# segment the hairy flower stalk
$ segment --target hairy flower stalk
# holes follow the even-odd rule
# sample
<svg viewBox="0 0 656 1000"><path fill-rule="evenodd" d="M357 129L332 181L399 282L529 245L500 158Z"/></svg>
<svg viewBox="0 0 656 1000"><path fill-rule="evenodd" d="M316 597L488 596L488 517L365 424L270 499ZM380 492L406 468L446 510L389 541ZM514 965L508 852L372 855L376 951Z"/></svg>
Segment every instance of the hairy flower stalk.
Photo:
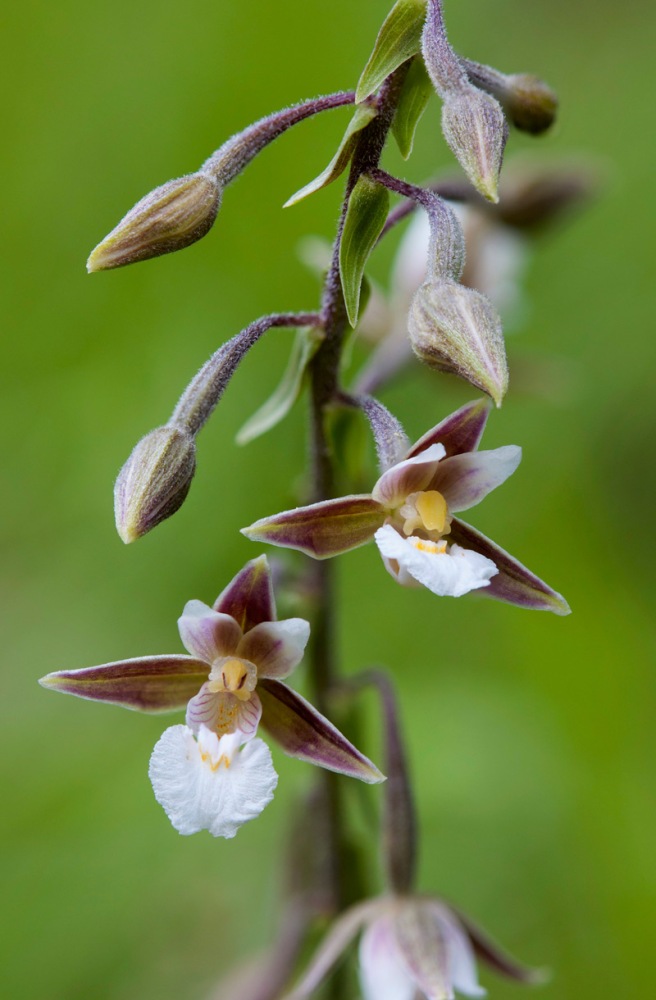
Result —
<svg viewBox="0 0 656 1000"><path fill-rule="evenodd" d="M89 272L112 269L180 250L196 242L208 233L217 216L224 188L235 179L259 152L292 126L320 112L353 103L354 93L344 92L314 99L265 117L229 139L209 157L197 172L168 182L142 198L92 252L88 259L87 268Z"/></svg>
<svg viewBox="0 0 656 1000"><path fill-rule="evenodd" d="M502 108L496 99L472 84L464 67L449 45L444 24L441 0L428 0L426 21L422 38L422 50L426 67L438 94L443 99L442 126L446 140L472 183L483 196L494 203L498 200L497 186L508 132Z"/></svg>
<svg viewBox="0 0 656 1000"><path fill-rule="evenodd" d="M373 176L396 193L412 198L426 211L430 229L425 281L414 296L407 319L411 345L418 358L436 370L457 375L488 394L499 407L508 387L508 373L504 343L500 320L489 300L479 292L459 284L465 262L465 246L462 228L452 209L436 194L398 180L378 169Z"/></svg>
<svg viewBox="0 0 656 1000"><path fill-rule="evenodd" d="M126 544L135 541L178 510L187 496L195 470L195 438L214 411L237 368L247 353L269 329L276 327L293 327L316 326L321 322L318 314L275 314L256 321L217 350L194 378L181 397L167 425L151 432L138 442L118 476L115 486L115 517L118 534Z"/></svg>

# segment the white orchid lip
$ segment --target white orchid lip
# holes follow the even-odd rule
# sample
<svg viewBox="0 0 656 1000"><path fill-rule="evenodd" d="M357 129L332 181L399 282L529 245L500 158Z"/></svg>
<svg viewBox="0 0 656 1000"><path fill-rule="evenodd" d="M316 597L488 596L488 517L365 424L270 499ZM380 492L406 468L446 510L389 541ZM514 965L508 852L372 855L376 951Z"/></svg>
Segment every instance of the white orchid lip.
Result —
<svg viewBox="0 0 656 1000"><path fill-rule="evenodd" d="M272 799L278 778L273 766L269 749L261 739L246 740L244 734L238 731L220 737L201 724L197 738L188 726L178 725L167 729L154 748L149 765L149 775L157 801L162 805L175 829L184 836L207 830L215 837L232 838L241 825L256 817Z"/></svg>
<svg viewBox="0 0 656 1000"><path fill-rule="evenodd" d="M499 572L496 565L489 559L471 550L465 549L455 544L449 545L445 539L432 540L414 536L406 537L388 523L378 530L374 537L389 573L402 585L409 586L420 584L439 596L459 597L473 590L488 586L491 578Z"/></svg>

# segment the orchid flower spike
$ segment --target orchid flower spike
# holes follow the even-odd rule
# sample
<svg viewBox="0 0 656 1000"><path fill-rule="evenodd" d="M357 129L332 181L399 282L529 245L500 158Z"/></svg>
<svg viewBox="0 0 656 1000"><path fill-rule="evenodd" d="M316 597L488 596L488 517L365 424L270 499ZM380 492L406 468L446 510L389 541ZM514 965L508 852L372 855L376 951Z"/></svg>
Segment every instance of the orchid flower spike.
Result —
<svg viewBox="0 0 656 1000"><path fill-rule="evenodd" d="M104 701L148 713L186 709L186 724L167 728L153 750L149 773L156 797L179 832L187 835L207 828L214 836L233 837L239 826L260 813L272 798L277 779L268 747L255 735L260 722L289 755L373 784L384 779L379 770L321 714L283 682L301 661L309 636L309 623L298 617L277 622L269 565L264 555L248 563L210 607L197 600L188 602L178 623L182 640L191 655L148 656L79 670L54 672L41 679L43 686L91 700Z"/></svg>
<svg viewBox="0 0 656 1000"><path fill-rule="evenodd" d="M454 515L475 505L513 473L521 460L521 448L508 446L489 451L476 451L490 410L480 401L467 404L426 433L409 451L404 459L385 471L369 494L342 497L283 512L260 520L242 531L250 539L301 550L318 560L345 552L375 538L388 572L403 586L422 585L437 595L458 597L480 588L493 598L524 607L568 615L570 609L565 599L489 539Z"/></svg>

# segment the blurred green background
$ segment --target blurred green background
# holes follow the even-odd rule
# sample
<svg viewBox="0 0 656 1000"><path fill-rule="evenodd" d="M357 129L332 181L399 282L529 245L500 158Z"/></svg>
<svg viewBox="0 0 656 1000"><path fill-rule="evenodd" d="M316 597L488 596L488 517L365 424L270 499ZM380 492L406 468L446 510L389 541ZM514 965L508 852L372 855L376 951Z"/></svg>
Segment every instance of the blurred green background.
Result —
<svg viewBox="0 0 656 1000"><path fill-rule="evenodd" d="M165 420L185 383L216 346L263 312L316 307L317 281L297 262L297 243L307 232L331 236L338 209L339 185L284 213L281 202L325 165L349 116L344 110L298 127L263 154L226 196L217 227L205 241L177 256L90 278L83 271L87 253L137 199L160 182L195 168L228 135L265 113L308 96L353 86L389 5L384 0L226 3L27 1L2 12L4 134L2 431L2 598L5 624L2 708L2 996L46 1000L204 997L233 960L273 934L279 850L294 796L309 783L308 767L273 754L282 776L274 804L232 842L178 837L153 799L146 766L163 721L55 696L35 685L42 673L141 654L180 650L175 621L188 597L209 601L257 550L236 529L293 502L305 457L303 405L277 431L240 450L233 436L283 371L292 334L274 334L248 358L199 443L199 471L187 503L177 516L133 547L122 546L113 530L113 477L139 436ZM456 602L396 587L371 546L340 559L341 641L346 670L381 661L395 670L416 781L422 828L421 887L451 897L519 956L554 969L554 980L535 994L550 1000L650 995L648 944L656 893L652 580L655 415L651 235L653 177L652 90L645 78L656 14L648 0L618 6L608 0L468 0L446 5L451 39L461 52L509 71L527 69L547 77L562 97L560 124L541 141L512 136L507 153L592 161L603 184L589 210L538 244L527 282L529 308L521 334L508 341L511 366L559 358L560 390L529 394L519 382L490 421L485 446L521 443L525 459L514 477L470 518L569 598L574 614L564 620L472 598ZM417 368L383 396L415 437L474 394ZM404 167L392 152L386 163L418 182L453 164L440 136L436 101L425 116L413 158ZM518 988L482 974L497 1000L519 995ZM373 274L386 278L393 241L373 259Z"/></svg>

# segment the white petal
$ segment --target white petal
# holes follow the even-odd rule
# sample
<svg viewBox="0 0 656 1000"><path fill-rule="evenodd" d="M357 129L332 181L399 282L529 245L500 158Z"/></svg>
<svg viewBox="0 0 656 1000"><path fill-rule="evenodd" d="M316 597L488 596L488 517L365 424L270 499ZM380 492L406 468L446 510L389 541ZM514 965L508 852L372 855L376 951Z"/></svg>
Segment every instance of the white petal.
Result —
<svg viewBox="0 0 656 1000"><path fill-rule="evenodd" d="M186 603L182 616L178 620L179 631L183 643L191 654L211 664L215 659L233 654L242 636L242 631L236 620L229 615L217 612L199 600L192 600Z"/></svg>
<svg viewBox="0 0 656 1000"><path fill-rule="evenodd" d="M464 453L447 458L438 467L429 487L442 493L451 511L456 512L466 510L477 504L486 496L504 482L518 468L522 455L521 447L510 445L486 451Z"/></svg>
<svg viewBox="0 0 656 1000"><path fill-rule="evenodd" d="M254 691L248 700L241 700L229 692L211 692L209 683L205 683L197 694L188 702L186 714L186 724L197 734L202 725L220 736L237 730L241 731L244 739L250 739L255 735L262 713L261 701Z"/></svg>
<svg viewBox="0 0 656 1000"><path fill-rule="evenodd" d="M346 950L364 923L380 909L379 900L367 900L350 908L337 917L311 959L303 975L291 993L286 994L286 1000L306 1000L311 996Z"/></svg>
<svg viewBox="0 0 656 1000"><path fill-rule="evenodd" d="M243 734L236 733L220 738L201 726L198 743L187 726L179 725L166 730L154 748L149 764L149 775L157 801L163 806L173 826L185 836L207 829L215 837L233 838L240 826L257 816L271 800L278 780L268 747L260 739L253 739L240 750L237 745L243 741Z"/></svg>
<svg viewBox="0 0 656 1000"><path fill-rule="evenodd" d="M438 596L461 596L475 589L487 586L491 577L497 574L497 568L491 560L473 551L464 549L454 544L445 552L433 552L433 544L411 537L406 539L390 525L385 525L376 532L374 537L383 557L398 562L399 571L395 574L402 584L404 572Z"/></svg>
<svg viewBox="0 0 656 1000"><path fill-rule="evenodd" d="M486 995L486 991L478 982L477 970L474 952L467 934L450 911L438 903L431 908L438 924L445 946L449 976L454 988L459 992L469 997L481 997Z"/></svg>
<svg viewBox="0 0 656 1000"><path fill-rule="evenodd" d="M255 664L257 668L258 677L283 679L288 676L301 661L309 638L310 624L302 618L293 618L275 622L263 622L246 632L238 647L237 655Z"/></svg>
<svg viewBox="0 0 656 1000"><path fill-rule="evenodd" d="M427 268L428 252L430 240L430 226L427 213L420 211L415 213L399 245L394 264L392 279L392 287L395 293L408 302L421 284L425 281Z"/></svg>
<svg viewBox="0 0 656 1000"><path fill-rule="evenodd" d="M359 967L361 987L365 1000L411 1000L415 997L416 987L406 970L396 939L391 918L386 915L375 920L362 936L359 952Z"/></svg>
<svg viewBox="0 0 656 1000"><path fill-rule="evenodd" d="M376 483L371 494L372 498L385 506L395 507L401 505L409 494L426 489L437 471L439 462L445 457L446 452L443 444L435 443L413 457L402 461L396 464L383 473Z"/></svg>

